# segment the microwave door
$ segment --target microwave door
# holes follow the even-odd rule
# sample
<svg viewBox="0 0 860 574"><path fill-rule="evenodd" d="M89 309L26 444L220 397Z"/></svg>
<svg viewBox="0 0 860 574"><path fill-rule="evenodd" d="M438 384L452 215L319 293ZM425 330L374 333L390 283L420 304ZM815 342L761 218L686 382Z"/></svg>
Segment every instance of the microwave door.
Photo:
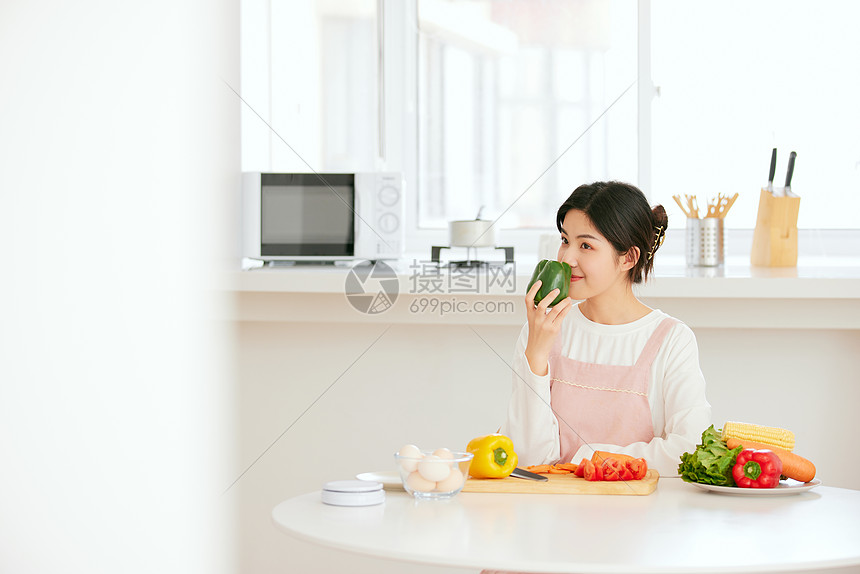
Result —
<svg viewBox="0 0 860 574"><path fill-rule="evenodd" d="M263 256L285 259L333 260L353 257L354 243L352 226L353 214L352 204L354 194L351 176L340 174L266 174L262 192L262 210L261 251Z"/></svg>

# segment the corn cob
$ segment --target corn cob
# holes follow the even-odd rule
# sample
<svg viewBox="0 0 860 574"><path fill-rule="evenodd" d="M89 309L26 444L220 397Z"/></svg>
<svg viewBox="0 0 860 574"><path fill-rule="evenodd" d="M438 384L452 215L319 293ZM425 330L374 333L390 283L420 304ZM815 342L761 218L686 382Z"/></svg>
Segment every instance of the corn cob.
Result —
<svg viewBox="0 0 860 574"><path fill-rule="evenodd" d="M781 428L764 426L748 423L730 421L724 423L722 430L722 440L726 440L729 438L735 438L741 440L748 440L792 451L795 445L795 437L793 432Z"/></svg>

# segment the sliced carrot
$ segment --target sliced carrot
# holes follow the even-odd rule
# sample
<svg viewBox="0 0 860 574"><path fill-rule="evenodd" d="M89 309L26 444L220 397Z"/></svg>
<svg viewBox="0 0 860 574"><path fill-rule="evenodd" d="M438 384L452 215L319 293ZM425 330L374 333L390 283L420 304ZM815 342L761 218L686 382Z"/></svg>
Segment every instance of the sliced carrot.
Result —
<svg viewBox="0 0 860 574"><path fill-rule="evenodd" d="M537 465L527 466L525 470L538 474L547 474L552 469L552 465L543 464L545 465Z"/></svg>
<svg viewBox="0 0 860 574"><path fill-rule="evenodd" d="M570 463L561 463L552 465L547 464L528 466L525 470L538 474L570 474L575 472L578 465Z"/></svg>
<svg viewBox="0 0 860 574"><path fill-rule="evenodd" d="M778 456L782 463L783 467L782 474L790 478L803 482L809 482L815 477L816 469L812 462L798 455L783 449L748 440L730 438L726 441L729 449L733 449L739 446L760 450L770 450Z"/></svg>

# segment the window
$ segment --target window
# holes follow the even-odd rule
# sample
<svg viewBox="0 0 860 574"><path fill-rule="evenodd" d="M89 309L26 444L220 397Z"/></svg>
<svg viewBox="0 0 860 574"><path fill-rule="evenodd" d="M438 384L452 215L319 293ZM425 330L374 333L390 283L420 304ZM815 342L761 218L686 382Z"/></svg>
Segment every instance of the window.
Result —
<svg viewBox="0 0 860 574"><path fill-rule="evenodd" d="M778 148L778 166L774 186L783 186L789 152L798 152L791 188L802 197L798 225L802 228L831 229L860 228L860 65L860 38L855 27L860 18L860 3L846 0L811 4L802 0L759 0L755 2L686 2L682 0L652 0L652 76L661 93L652 104L652 201L663 203L677 222L683 215L671 199L673 193L698 193L700 197L739 193L738 200L727 217L729 227L754 228L760 188L766 183L772 147Z"/></svg>
<svg viewBox="0 0 860 574"><path fill-rule="evenodd" d="M418 0L418 226L444 228L449 220L474 218L483 207L483 218L500 219L498 225L509 228L547 227L561 199L581 181L609 178L636 180L636 3L598 0L532 2L527 0Z"/></svg>
<svg viewBox="0 0 860 574"><path fill-rule="evenodd" d="M324 172L372 171L377 168L379 123L377 5L376 0L292 0L288 2L244 0L241 6L241 94L246 103L242 108L242 167L243 171Z"/></svg>
<svg viewBox="0 0 860 574"><path fill-rule="evenodd" d="M705 199L718 193L740 194L726 222L729 228L750 230L754 225L760 187L765 183L772 147L780 149L775 185L782 185L789 152L798 152L792 188L802 197L799 227L814 230L846 230L854 241L860 232L860 70L856 63L860 40L853 27L860 19L860 2L837 0L811 5L803 0L704 3L679 0L291 0L242 0L242 95L254 112L243 106L243 169L278 171L347 171L384 169L402 171L406 177L408 251L423 253L444 242L447 221L476 217L498 219L504 243L533 251L538 243L535 229L550 230L557 205L578 183L607 178L632 181L669 210L672 227L683 227L683 216L670 196L692 192Z"/></svg>

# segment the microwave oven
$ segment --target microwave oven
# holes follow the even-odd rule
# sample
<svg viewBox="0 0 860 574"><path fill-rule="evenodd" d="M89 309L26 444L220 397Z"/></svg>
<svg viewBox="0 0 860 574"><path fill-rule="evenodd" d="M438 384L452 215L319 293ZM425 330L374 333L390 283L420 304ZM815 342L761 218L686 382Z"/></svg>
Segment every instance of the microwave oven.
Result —
<svg viewBox="0 0 860 574"><path fill-rule="evenodd" d="M367 260L396 259L402 257L405 239L404 220L403 177L398 173L277 173L247 172L243 175L243 257L269 262L286 261L331 262L341 260Z"/></svg>

